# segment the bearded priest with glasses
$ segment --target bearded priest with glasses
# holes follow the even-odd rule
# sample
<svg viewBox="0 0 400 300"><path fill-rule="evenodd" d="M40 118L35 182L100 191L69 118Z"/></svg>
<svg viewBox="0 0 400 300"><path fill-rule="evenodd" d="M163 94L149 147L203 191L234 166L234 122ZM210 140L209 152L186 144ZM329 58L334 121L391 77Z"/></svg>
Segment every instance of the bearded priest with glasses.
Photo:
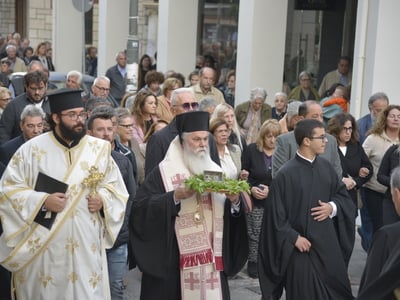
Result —
<svg viewBox="0 0 400 300"><path fill-rule="evenodd" d="M105 248L111 248L122 226L128 194L119 170L111 156L111 146L109 142L86 135L85 122L87 116L84 110L80 90L61 89L48 96L51 114L49 119L52 130L30 140L21 146L11 159L0 181L0 216L4 232L0 237L0 264L13 273L13 289L16 299L110 299L108 276Z"/></svg>

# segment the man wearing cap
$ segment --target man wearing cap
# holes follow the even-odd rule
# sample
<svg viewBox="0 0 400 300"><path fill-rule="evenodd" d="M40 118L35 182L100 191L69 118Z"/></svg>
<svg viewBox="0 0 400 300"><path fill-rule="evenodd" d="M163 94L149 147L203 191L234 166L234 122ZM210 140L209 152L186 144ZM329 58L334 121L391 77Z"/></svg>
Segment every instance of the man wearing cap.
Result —
<svg viewBox="0 0 400 300"><path fill-rule="evenodd" d="M139 267L142 272L141 299L229 299L228 277L240 271L247 259L248 247L245 218L241 200L237 194L206 193L198 194L192 190L187 190L184 185L184 179L196 174L201 174L205 171L222 171L220 167L210 159L208 143L209 134L208 130L209 114L200 110L178 115L176 121L178 135L172 142L164 159L146 178L134 201L130 222L132 248Z"/></svg>
<svg viewBox="0 0 400 300"><path fill-rule="evenodd" d="M17 299L53 299L57 294L66 299L109 299L109 289L105 248L111 248L122 225L128 195L121 175L111 156L110 143L87 135L84 122L86 118L79 90L60 89L49 96L51 114L49 121L52 130L28 141L19 148L11 160L0 181L0 215L4 232L0 239L0 264L14 274L13 288ZM44 179L44 190L37 185L37 178Z"/></svg>

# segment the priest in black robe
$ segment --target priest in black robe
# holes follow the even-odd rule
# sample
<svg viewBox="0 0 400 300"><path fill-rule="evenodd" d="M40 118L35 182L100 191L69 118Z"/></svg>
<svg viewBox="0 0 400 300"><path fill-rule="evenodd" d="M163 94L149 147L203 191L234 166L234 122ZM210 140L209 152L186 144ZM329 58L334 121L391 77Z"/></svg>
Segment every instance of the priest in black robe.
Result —
<svg viewBox="0 0 400 300"><path fill-rule="evenodd" d="M186 189L182 184L182 179L193 174L199 174L206 170L216 171L221 168L211 160L208 150L208 113L198 111L177 115L176 120L179 136L173 140L165 158L146 178L135 198L130 221L130 228L132 248L139 268L142 272L141 300L166 299L176 300L181 299L230 299L227 277L238 273L247 261L248 251L247 231L244 212L241 198L236 195L215 194L209 202L208 194L202 194L200 202L195 202L200 195ZM192 237L200 245L210 245L210 247L199 247L197 251L188 251ZM195 221L195 217L198 212L200 220ZM187 152L193 156L188 160ZM216 218L219 210L220 218Z"/></svg>
<svg viewBox="0 0 400 300"><path fill-rule="evenodd" d="M400 221L392 224L382 227L375 233L361 280L360 285L358 299L363 300L373 300L378 299L385 300L400 299ZM390 183L393 202L397 214L400 215L400 166L392 171Z"/></svg>
<svg viewBox="0 0 400 300"><path fill-rule="evenodd" d="M286 299L353 299L350 284L347 273L347 263L350 258L354 242L355 230L354 217L356 208L348 194L344 185L338 178L329 161L317 156L324 151L327 141L323 124L319 121L311 119L299 121L294 132L299 148L295 157L284 165L273 180L266 203L260 240L258 265L260 286L262 291L263 299L279 299L283 286L286 291Z"/></svg>

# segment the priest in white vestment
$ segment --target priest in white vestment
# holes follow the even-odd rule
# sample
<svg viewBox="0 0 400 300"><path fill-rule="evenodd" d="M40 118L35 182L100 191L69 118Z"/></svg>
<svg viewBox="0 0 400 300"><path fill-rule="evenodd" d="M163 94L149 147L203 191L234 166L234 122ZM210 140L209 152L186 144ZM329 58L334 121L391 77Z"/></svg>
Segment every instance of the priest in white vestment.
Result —
<svg viewBox="0 0 400 300"><path fill-rule="evenodd" d="M118 168L111 157L110 143L84 134L86 117L79 90L62 89L49 96L51 112L50 123L52 130L28 141L13 156L0 182L0 215L4 232L0 238L0 264L13 273L13 292L16 299L110 299L109 292L105 248L111 248L122 224L128 195L122 178ZM36 183L39 172L66 184L66 191L54 191L54 185L45 184L45 189L52 192L39 192Z"/></svg>

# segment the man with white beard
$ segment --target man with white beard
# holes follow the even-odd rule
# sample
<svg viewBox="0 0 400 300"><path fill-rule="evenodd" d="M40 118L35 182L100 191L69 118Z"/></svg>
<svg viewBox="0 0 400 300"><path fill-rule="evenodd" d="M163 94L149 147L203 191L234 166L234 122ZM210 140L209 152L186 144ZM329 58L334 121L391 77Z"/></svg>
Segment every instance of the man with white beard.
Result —
<svg viewBox="0 0 400 300"><path fill-rule="evenodd" d="M172 142L163 161L147 176L135 199L130 221L131 241L137 264L142 272L141 299L230 299L227 277L239 272L247 260L248 249L245 216L239 196L214 193L205 193L201 195L184 187L183 180L194 174L202 174L206 171L222 171L220 167L212 161L209 154L208 133L209 114L200 110L177 115L176 120L178 135Z"/></svg>

